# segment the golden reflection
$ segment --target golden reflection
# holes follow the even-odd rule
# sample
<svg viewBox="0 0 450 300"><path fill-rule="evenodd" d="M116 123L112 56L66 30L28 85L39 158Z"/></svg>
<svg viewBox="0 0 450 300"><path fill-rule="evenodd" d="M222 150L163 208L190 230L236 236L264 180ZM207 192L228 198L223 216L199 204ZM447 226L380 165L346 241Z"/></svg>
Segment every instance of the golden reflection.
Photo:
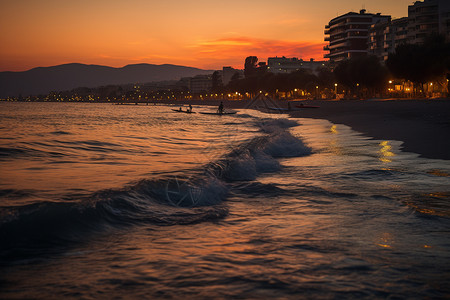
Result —
<svg viewBox="0 0 450 300"><path fill-rule="evenodd" d="M413 208L418 212L425 214L436 215L438 215L435 210L429 208L425 208L421 207L420 206L410 202L406 202L407 205Z"/></svg>
<svg viewBox="0 0 450 300"><path fill-rule="evenodd" d="M338 133L337 128L337 126L336 125L332 125L331 129L330 127L330 132L334 134L337 134Z"/></svg>
<svg viewBox="0 0 450 300"><path fill-rule="evenodd" d="M437 176L442 177L450 177L450 174L447 173L441 170L435 169L433 170L431 170L427 172L428 174Z"/></svg>
<svg viewBox="0 0 450 300"><path fill-rule="evenodd" d="M446 192L435 192L433 193L422 194L419 199L413 199L403 202L408 206L412 208L416 211L424 214L445 217L450 217L450 207L449 203L450 197L450 193Z"/></svg>
<svg viewBox="0 0 450 300"><path fill-rule="evenodd" d="M425 195L427 196L437 198L446 198L450 197L450 194L445 192L436 192L434 193L429 193Z"/></svg>
<svg viewBox="0 0 450 300"><path fill-rule="evenodd" d="M388 233L383 233L376 244L377 246L385 248L392 248L393 239L392 234Z"/></svg>
<svg viewBox="0 0 450 300"><path fill-rule="evenodd" d="M383 141L379 144L381 147L381 149L379 151L380 156L379 160L386 163L392 162L393 161L389 158L395 156L395 154L390 150L392 150L392 146L389 145L389 141Z"/></svg>

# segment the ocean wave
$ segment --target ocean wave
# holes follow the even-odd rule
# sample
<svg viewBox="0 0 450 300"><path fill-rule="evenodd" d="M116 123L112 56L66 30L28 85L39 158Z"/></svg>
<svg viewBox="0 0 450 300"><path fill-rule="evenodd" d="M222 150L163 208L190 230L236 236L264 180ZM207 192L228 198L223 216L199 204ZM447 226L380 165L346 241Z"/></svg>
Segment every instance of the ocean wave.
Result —
<svg viewBox="0 0 450 300"><path fill-rule="evenodd" d="M120 189L103 190L90 195L84 195L72 202L46 202L2 209L0 224L0 238L2 242L0 249L38 242L40 244L83 240L91 233L124 226L147 223L159 226L181 225L202 222L224 217L227 213L226 207L222 204L228 195L231 182L254 180L262 173L279 171L281 166L276 158L309 155L312 151L286 129L298 124L287 120L278 119L276 120L264 120L257 124L265 135L256 137L233 148L229 153L197 170L193 170L190 176L167 175L154 179L145 179Z"/></svg>
<svg viewBox="0 0 450 300"><path fill-rule="evenodd" d="M298 126L297 122L286 119L263 119L256 124L265 135L251 139L251 140L238 146L220 160L214 163L209 167L216 176L231 181L244 181L255 180L258 175L262 173L273 172L280 170L281 166L276 158L289 157L297 157L311 155L311 149L303 143L301 139L292 135L287 129L291 127Z"/></svg>

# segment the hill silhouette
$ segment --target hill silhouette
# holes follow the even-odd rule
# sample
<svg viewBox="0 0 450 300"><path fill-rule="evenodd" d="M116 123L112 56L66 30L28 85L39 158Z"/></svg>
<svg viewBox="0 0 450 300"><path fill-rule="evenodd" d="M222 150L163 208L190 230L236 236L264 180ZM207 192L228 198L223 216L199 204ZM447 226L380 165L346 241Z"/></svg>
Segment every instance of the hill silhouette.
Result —
<svg viewBox="0 0 450 300"><path fill-rule="evenodd" d="M119 68L110 67L106 66L72 63L49 67L40 67L21 72L0 72L0 97L12 97L46 94L52 91L61 91L70 90L79 87L95 87L113 84L142 83L157 81L178 80L183 77L189 77L204 74L209 74L214 71L189 67L166 64L161 65L145 64L134 64Z"/></svg>

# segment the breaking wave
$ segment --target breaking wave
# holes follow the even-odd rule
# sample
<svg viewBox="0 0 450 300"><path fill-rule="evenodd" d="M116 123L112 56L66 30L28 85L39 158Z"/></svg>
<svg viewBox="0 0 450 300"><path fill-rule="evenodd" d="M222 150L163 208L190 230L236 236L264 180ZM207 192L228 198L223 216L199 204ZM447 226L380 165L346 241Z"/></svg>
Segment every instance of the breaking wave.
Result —
<svg viewBox="0 0 450 300"><path fill-rule="evenodd" d="M221 218L227 215L227 210L223 202L229 192L231 182L254 180L262 173L279 171L281 166L276 158L309 155L312 151L298 138L293 136L287 129L298 124L288 120L280 119L276 120L264 120L258 123L262 135L240 144L218 160L208 164L200 170L193 170L192 174L183 176L167 176L160 178L142 180L120 189L103 190L88 196L83 196L75 202L44 202L16 207L7 207L2 209L0 217L0 237L3 246L0 246L0 252L11 250L19 245L39 243L44 244L64 243L82 240L90 233L107 230L113 228L145 223L163 226L191 224Z"/></svg>

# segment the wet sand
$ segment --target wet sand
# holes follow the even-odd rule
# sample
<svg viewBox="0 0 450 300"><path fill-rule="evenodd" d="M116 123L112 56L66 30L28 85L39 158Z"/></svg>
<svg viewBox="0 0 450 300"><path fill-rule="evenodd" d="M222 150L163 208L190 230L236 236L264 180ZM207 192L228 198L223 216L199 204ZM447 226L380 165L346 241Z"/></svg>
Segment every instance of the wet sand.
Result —
<svg viewBox="0 0 450 300"><path fill-rule="evenodd" d="M326 119L336 124L343 124L351 127L355 130L376 139L385 140L395 140L403 142L402 147L403 151L416 153L424 157L429 158L450 160L450 99L441 99L439 100L352 100L330 101L326 100L304 101L291 101L291 108L301 103L320 106L315 109L303 109L299 111L290 112L291 117L300 118ZM225 108L255 108L250 101L224 101ZM218 105L221 101L196 101L191 104ZM278 107L287 108L287 101L276 101Z"/></svg>
<svg viewBox="0 0 450 300"><path fill-rule="evenodd" d="M317 109L306 109L289 113L293 117L326 119L336 124L345 124L360 132L377 139L402 141L403 151L416 153L426 158L443 159L450 160L450 100L388 100L384 101L307 101L308 104L321 106Z"/></svg>

